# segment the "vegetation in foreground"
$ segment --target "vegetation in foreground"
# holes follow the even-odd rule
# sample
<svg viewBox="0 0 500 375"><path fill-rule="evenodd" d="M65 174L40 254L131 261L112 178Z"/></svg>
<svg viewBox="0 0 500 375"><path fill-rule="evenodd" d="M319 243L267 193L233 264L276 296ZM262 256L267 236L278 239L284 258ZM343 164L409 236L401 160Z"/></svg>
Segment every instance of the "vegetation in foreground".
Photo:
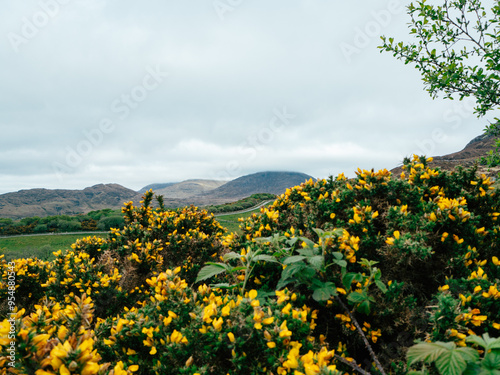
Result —
<svg viewBox="0 0 500 375"><path fill-rule="evenodd" d="M76 242L68 252L58 252L51 263L31 258L2 263L3 274L0 289L2 312L6 318L1 324L0 373L39 374L335 374L339 373L406 374L413 368L425 373L456 374L500 370L498 342L500 295L497 289L500 275L498 218L500 214L498 192L486 176L477 176L474 170L458 170L452 173L429 169L425 157L405 161L405 173L396 179L387 171L358 171L356 179L348 180L343 175L290 188L271 205L242 222L242 234L226 233L213 216L192 206L175 211L152 207L153 193L147 192L139 208L129 202L123 209L127 226L112 231L106 239L88 238ZM15 320L16 367L11 367L9 331ZM15 281L9 285L8 276L15 274ZM11 316L9 306L18 308Z"/></svg>

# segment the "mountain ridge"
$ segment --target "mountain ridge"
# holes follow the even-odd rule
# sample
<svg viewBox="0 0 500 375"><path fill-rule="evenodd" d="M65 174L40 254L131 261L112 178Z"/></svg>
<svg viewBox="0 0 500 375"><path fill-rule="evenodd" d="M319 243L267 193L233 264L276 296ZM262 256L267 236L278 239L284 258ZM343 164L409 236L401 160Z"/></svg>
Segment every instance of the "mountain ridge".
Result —
<svg viewBox="0 0 500 375"><path fill-rule="evenodd" d="M137 205L142 198L142 193L129 189L118 184L97 184L80 190L35 188L0 194L0 218L20 219L24 217L62 215L71 215L84 214L94 210L98 210L107 208L116 209L121 208L126 201L132 201ZM238 178L225 190L217 190L231 182L212 180L191 179L178 183L167 183L163 189L158 189L155 194L164 196L164 202L167 207L174 208L193 204L199 206L203 205L229 203L257 193L269 192L276 194L283 192L289 187L302 183L307 175L297 172L260 172ZM162 184L152 184L147 186L157 186Z"/></svg>

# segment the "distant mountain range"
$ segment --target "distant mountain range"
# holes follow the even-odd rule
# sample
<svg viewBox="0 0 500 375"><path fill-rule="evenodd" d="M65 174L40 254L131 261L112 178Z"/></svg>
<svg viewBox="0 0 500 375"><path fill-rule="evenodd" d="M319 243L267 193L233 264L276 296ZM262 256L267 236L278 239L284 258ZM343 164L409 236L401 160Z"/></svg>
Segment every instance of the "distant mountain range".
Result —
<svg viewBox="0 0 500 375"><path fill-rule="evenodd" d="M188 180L161 187L160 186L165 184L152 184L158 186L158 188L152 188L156 195L162 195L171 199L187 199L199 195L205 194L227 183L227 181L214 180L192 179L193 180ZM139 192L143 193L149 189L147 187L140 190Z"/></svg>
<svg viewBox="0 0 500 375"><path fill-rule="evenodd" d="M25 217L39 216L40 217L65 214L72 215L101 209L118 207L137 196L137 192L117 184L99 184L82 190L44 189L37 189L21 190L17 192L8 193L0 195L0 217L17 219Z"/></svg>
<svg viewBox="0 0 500 375"><path fill-rule="evenodd" d="M0 195L0 217L16 219L35 216L66 215L74 215L106 208L116 209L122 207L124 202L132 200L138 205L144 192L152 188L156 195L163 195L166 205L173 208L193 204L200 206L205 205L229 203L259 193L281 194L289 187L299 184L312 177L302 173L292 172L261 172L238 178L232 181L202 180L189 180L177 183L157 183L146 186L138 191L129 189L117 184L100 184L80 190L46 189L30 189Z"/></svg>
<svg viewBox="0 0 500 375"><path fill-rule="evenodd" d="M304 173L292 172L260 172L253 174L244 176L228 182L215 189L191 198L198 205L219 204L236 201L257 193L268 193L277 195L283 193L287 188L298 185L312 177Z"/></svg>

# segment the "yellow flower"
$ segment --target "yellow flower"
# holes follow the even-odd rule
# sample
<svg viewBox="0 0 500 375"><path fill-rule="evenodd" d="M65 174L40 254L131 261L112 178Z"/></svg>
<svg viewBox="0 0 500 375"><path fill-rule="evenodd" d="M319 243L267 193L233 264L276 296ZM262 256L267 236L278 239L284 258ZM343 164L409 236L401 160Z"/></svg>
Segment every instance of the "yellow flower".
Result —
<svg viewBox="0 0 500 375"><path fill-rule="evenodd" d="M270 317L265 319L262 321L263 324L268 325L273 323L274 321L274 317Z"/></svg>
<svg viewBox="0 0 500 375"><path fill-rule="evenodd" d="M283 314L288 315L290 314L290 310L292 306L289 302L285 307L281 310Z"/></svg>
<svg viewBox="0 0 500 375"><path fill-rule="evenodd" d="M213 323L214 328L218 331L222 329L221 328L223 323L223 319L224 318L220 317L217 319L213 320L212 325Z"/></svg>
<svg viewBox="0 0 500 375"><path fill-rule="evenodd" d="M249 291L249 298L252 300L256 298L258 294L258 292L254 289L253 289Z"/></svg>
<svg viewBox="0 0 500 375"><path fill-rule="evenodd" d="M234 343L235 339L234 334L231 332L230 331L227 335L230 341L230 342Z"/></svg>

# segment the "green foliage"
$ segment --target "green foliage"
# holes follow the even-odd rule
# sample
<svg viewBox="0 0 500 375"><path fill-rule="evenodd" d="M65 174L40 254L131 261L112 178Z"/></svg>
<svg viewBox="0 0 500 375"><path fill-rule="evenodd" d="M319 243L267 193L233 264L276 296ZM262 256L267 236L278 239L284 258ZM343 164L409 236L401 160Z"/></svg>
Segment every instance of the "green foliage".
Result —
<svg viewBox="0 0 500 375"><path fill-rule="evenodd" d="M87 231L95 231L99 230L106 231L113 227L120 228L124 227L124 221L119 212L108 209L93 211L85 215L68 216L68 215L47 216L42 218L38 217L30 217L15 221L11 219L6 219L0 218L0 235L15 235L37 233L52 233Z"/></svg>
<svg viewBox="0 0 500 375"><path fill-rule="evenodd" d="M408 365L411 366L419 362L434 364L440 375L447 375L498 374L500 373L500 338L493 339L486 333L481 337L473 335L467 338L466 342L482 349L476 349L469 347L459 347L453 342L422 342L410 348L407 355L408 361ZM426 374L430 371L424 367L421 371L413 371L412 374ZM480 353L484 354L481 359Z"/></svg>
<svg viewBox="0 0 500 375"><path fill-rule="evenodd" d="M383 43L380 50L389 52L406 64L413 64L420 71L427 91L434 97L441 93L451 100L456 96L461 100L466 97L473 97L476 102L475 110L479 117L499 107L500 103L499 91L500 87L500 12L497 2L488 3L489 7L485 7L480 0L441 0L440 4L433 5L424 0L420 0L410 4L407 9L410 16L410 33L417 41L406 44L402 42L395 42L394 38L382 37ZM500 157L497 148L483 160L493 167ZM496 123L486 127L491 134L499 135L500 131L498 118Z"/></svg>

